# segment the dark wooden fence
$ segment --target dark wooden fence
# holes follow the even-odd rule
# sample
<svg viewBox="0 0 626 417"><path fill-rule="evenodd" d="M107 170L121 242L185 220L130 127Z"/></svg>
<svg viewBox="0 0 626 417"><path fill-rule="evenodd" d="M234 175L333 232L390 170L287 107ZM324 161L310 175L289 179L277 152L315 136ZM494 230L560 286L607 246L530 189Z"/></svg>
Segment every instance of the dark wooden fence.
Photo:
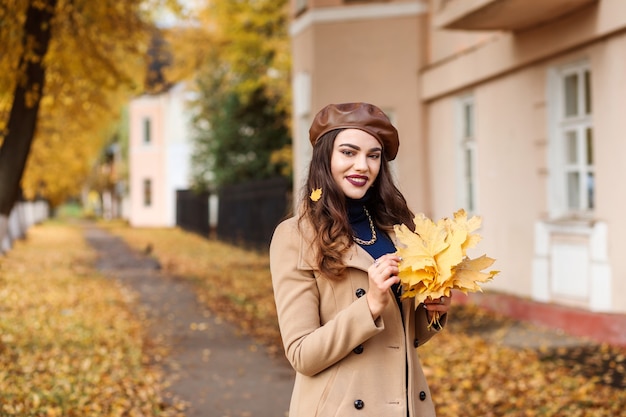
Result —
<svg viewBox="0 0 626 417"><path fill-rule="evenodd" d="M279 222L287 216L290 211L290 194L291 188L289 182L283 178L274 178L274 179L254 181L235 185L222 187L219 192L217 231L218 239L237 244L242 244L260 249L267 249L274 229Z"/></svg>
<svg viewBox="0 0 626 417"><path fill-rule="evenodd" d="M176 224L183 229L194 232L206 237L210 234L209 214L209 198L210 194L207 192L197 193L191 190L177 190L176 195Z"/></svg>

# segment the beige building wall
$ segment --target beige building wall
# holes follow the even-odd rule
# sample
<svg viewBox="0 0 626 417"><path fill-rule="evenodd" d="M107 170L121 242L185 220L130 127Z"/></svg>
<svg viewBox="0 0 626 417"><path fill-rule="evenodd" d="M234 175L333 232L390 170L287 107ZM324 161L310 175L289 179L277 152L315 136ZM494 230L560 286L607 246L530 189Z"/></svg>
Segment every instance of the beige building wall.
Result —
<svg viewBox="0 0 626 417"><path fill-rule="evenodd" d="M470 32L442 30L431 26L430 39L431 61L421 74L422 99L427 107L427 134L431 161L443 161L455 153L455 140L459 134L448 124L457 117L458 101L469 94L474 98L477 171L477 211L484 219L482 250L497 258L502 274L485 288L543 301L575 306L594 311L626 312L626 263L620 253L626 248L619 238L626 224L620 212L626 198L626 193L617 191L619 179L626 177L625 164L618 162L626 143L620 136L626 127L626 118L618 114L624 103L623 91L626 75L626 47L625 43L626 3L615 0L606 0L589 4L553 21L519 31ZM553 210L555 196L553 160L555 152L553 143L559 138L552 121L556 112L550 77L556 69L586 61L591 72L593 140L593 163L595 171L595 206L590 216L580 218ZM434 217L448 215L459 202L451 196L434 191L431 195ZM434 170L430 173L432 191L458 187L458 182L446 176L437 176ZM503 5L515 2L504 0Z"/></svg>
<svg viewBox="0 0 626 417"><path fill-rule="evenodd" d="M596 219L607 222L609 226L607 247L609 260L612 270L612 283L613 303L617 311L626 311L626 256L623 255L626 250L626 243L622 237L626 235L626 217L624 211L626 204L626 186L624 182L626 175L626 112L626 70L626 33L622 32L609 40L599 42L592 48L591 57L594 67L601 68L594 78L595 92L594 103L596 110L593 115L596 126L597 150L595 157L598 181ZM626 4L623 5L622 16L626 16Z"/></svg>
<svg viewBox="0 0 626 417"><path fill-rule="evenodd" d="M473 212L483 217L482 240L476 255L486 253L496 258L501 274L484 288L542 302L573 306L589 311L625 313L626 305L626 245L621 237L626 233L626 187L622 183L626 175L626 140L622 137L626 131L626 49L626 2L619 0L543 0L530 6L523 0L434 0L419 2L318 0L293 2L306 5L297 11L292 24L294 75L296 186L301 183L309 157L308 128L314 113L329 102L361 100L373 102L390 112L400 132L401 148L396 168L402 190L406 193L411 207L434 218L448 216L469 202L464 182L467 146L463 141L464 110L469 102L473 109ZM593 133L594 209L584 213L569 212L565 207L559 167L563 162L564 125L557 123L562 112L559 96L565 75L572 69L588 70L591 83L591 115L588 119Z"/></svg>

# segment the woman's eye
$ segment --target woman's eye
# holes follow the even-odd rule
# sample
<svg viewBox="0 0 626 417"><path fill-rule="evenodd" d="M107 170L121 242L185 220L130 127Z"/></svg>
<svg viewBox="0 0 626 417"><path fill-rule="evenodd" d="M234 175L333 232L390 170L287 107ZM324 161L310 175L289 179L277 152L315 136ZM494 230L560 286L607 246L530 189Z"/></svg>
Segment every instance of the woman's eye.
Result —
<svg viewBox="0 0 626 417"><path fill-rule="evenodd" d="M380 154L372 154L371 153L370 158L374 159L378 159L380 158Z"/></svg>
<svg viewBox="0 0 626 417"><path fill-rule="evenodd" d="M354 154L354 152L350 150L342 150L341 153L347 156L350 156Z"/></svg>

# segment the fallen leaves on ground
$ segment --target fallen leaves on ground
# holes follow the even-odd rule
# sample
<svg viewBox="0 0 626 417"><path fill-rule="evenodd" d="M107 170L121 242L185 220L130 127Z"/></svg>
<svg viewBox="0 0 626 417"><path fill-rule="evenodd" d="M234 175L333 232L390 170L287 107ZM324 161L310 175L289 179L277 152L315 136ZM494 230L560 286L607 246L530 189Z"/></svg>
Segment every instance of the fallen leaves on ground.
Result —
<svg viewBox="0 0 626 417"><path fill-rule="evenodd" d="M85 243L80 229L52 223L31 228L26 240L17 242L9 252L0 258L0 416L103 416L179 416L176 407L164 402L160 371L149 365L150 359L144 345L144 330L141 323L129 310L129 294L112 282L98 275L93 269L94 254Z"/></svg>
<svg viewBox="0 0 626 417"><path fill-rule="evenodd" d="M195 234L176 229L152 228L148 229L127 227L115 222L102 224L109 230L121 237L132 247L145 253L147 248L151 248L150 253L157 258L165 272L177 277L188 279L195 284L199 300L222 318L235 323L244 332L253 336L267 346L269 352L273 354L283 351L277 327L277 317L274 303L268 256L258 252L244 249L215 240L209 240Z"/></svg>
<svg viewBox="0 0 626 417"><path fill-rule="evenodd" d="M428 378L439 416L476 416L485 417L560 416L613 417L621 415L626 406L626 396L624 374L614 380L615 384L606 384L601 376L612 370L609 364L593 373L581 372L589 369L588 364L602 356L610 356L617 361L625 353L626 349L594 344L581 340L578 346L551 348L549 344L539 345L536 349L507 347L500 337L509 327L516 325L515 321L485 311L473 306L457 306L452 311L448 326L437 338L420 348L420 355L431 374ZM579 360L577 369L562 361L546 356L546 352L555 350L575 352L584 349L589 356ZM529 330L527 336L534 332Z"/></svg>
<svg viewBox="0 0 626 417"><path fill-rule="evenodd" d="M601 345L585 345L584 358L573 358L580 366L573 366L560 356L548 347L538 349L506 347L497 337L486 338L481 328L495 325L504 329L513 325L512 321L470 306L453 306L446 330L419 349L438 411L438 417L561 417L614 417L622 414L626 407L626 392L624 385L624 357L626 349ZM244 250L240 248L176 229L134 229L112 224L108 228L140 251L150 246L166 272L191 281L197 286L199 297L210 309L266 344L272 352L282 352L269 271L267 254ZM602 363L606 365L590 373L586 363ZM612 369L611 384L602 375Z"/></svg>

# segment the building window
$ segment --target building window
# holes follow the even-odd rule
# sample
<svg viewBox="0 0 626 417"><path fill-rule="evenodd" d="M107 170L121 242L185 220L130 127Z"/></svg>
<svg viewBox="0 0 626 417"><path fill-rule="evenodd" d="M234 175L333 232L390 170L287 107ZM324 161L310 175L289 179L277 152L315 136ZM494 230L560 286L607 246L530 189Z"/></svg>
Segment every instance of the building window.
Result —
<svg viewBox="0 0 626 417"><path fill-rule="evenodd" d="M143 140L144 144L150 144L152 140L151 133L151 118L147 117L143 119Z"/></svg>
<svg viewBox="0 0 626 417"><path fill-rule="evenodd" d="M551 159L554 176L553 184L555 195L560 196L555 203L555 214L560 215L577 216L591 213L594 208L595 190L594 165L593 156L594 136L592 118L591 93L591 77L589 64L585 62L557 69L554 73L553 82L554 99L555 105L553 139L551 144L553 154Z"/></svg>
<svg viewBox="0 0 626 417"><path fill-rule="evenodd" d="M465 96L458 99L458 116L457 114L458 126L457 155L459 171L458 172L459 196L460 203L463 208L470 213L476 212L477 208L476 152L475 129L475 108L473 96Z"/></svg>
<svg viewBox="0 0 626 417"><path fill-rule="evenodd" d="M144 179L143 184L143 197L144 207L148 207L152 205L152 183L151 179Z"/></svg>

